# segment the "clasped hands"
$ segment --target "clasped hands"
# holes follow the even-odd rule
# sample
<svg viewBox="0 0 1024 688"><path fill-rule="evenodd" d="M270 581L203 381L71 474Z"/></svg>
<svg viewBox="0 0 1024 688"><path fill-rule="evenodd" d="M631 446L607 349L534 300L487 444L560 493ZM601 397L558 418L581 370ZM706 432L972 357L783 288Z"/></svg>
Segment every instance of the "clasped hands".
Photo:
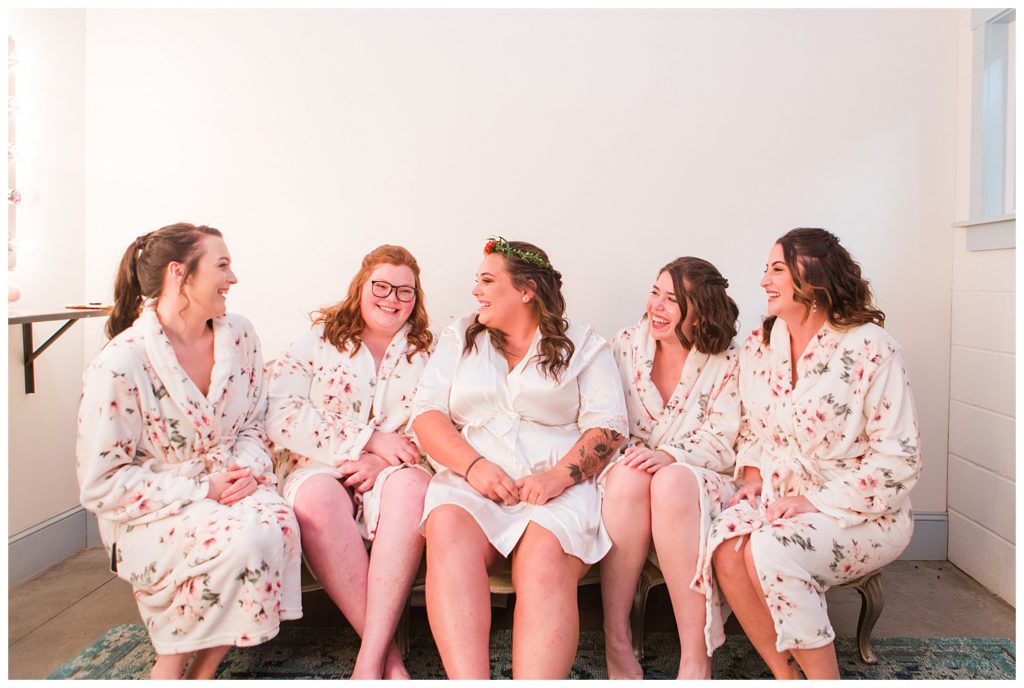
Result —
<svg viewBox="0 0 1024 688"><path fill-rule="evenodd" d="M343 462L339 467L343 484L359 493L364 493L372 489L379 474L390 466L397 466L403 463L416 465L420 460L419 451L409 438L401 434L374 431L358 459Z"/></svg>
<svg viewBox="0 0 1024 688"><path fill-rule="evenodd" d="M258 486L268 480L263 476L253 477L251 468L247 467L243 468L239 464L233 463L226 469L209 474L208 493L207 497L224 505L230 506L255 492Z"/></svg>
<svg viewBox="0 0 1024 688"><path fill-rule="evenodd" d="M514 506L520 502L541 505L558 496L574 483L567 469L557 467L526 476L514 481L500 466L486 459L480 459L473 464L466 477L467 482L485 497L505 506Z"/></svg>
<svg viewBox="0 0 1024 688"><path fill-rule="evenodd" d="M790 518L802 513L818 512L819 510L803 495L779 497L765 509L766 516L769 521ZM759 504L763 484L759 474L754 479L748 474L744 483L733 496L728 503L729 507L739 503L746 499L752 507L756 508Z"/></svg>

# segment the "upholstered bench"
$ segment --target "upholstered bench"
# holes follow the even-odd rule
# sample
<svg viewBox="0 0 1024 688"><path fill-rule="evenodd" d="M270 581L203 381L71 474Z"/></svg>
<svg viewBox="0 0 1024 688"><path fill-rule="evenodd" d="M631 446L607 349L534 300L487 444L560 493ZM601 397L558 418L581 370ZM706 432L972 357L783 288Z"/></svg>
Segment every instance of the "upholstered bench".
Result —
<svg viewBox="0 0 1024 688"><path fill-rule="evenodd" d="M857 629L857 636L859 651L862 660L868 664L875 664L878 660L870 645L870 634L882 611L885 601L880 569L836 587L854 589L861 595L861 606ZM645 614L648 594L653 587L665 584L664 578L658 567L648 561L641 574L634 600L631 616L631 627L634 650L638 660L642 660L644 655L643 637Z"/></svg>

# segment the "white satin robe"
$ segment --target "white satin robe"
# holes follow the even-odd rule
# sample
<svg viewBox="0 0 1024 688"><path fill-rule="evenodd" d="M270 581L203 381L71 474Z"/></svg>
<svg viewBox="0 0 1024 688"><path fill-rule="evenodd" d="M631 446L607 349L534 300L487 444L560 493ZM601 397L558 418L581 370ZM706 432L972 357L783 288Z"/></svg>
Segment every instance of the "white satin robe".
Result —
<svg viewBox="0 0 1024 688"><path fill-rule="evenodd" d="M513 480L554 467L568 452L586 430L603 427L625 436L627 429L625 403L609 344L589 327L571 325L567 334L576 346L574 354L556 382L542 373L535 360L541 338L539 330L521 362L510 372L505 358L495 349L486 331L477 336L477 349L463 356L465 330L472 321L472 315L458 319L442 331L435 351L420 380L410 420L433 409L447 415L462 435L479 453L505 470ZM491 543L503 556L509 556L531 520L555 535L564 551L591 565L605 556L611 544L600 518L600 506L595 477L582 481L542 506L523 502L511 507L497 504L479 493L461 477L437 462L433 464L437 472L426 491L422 528L432 510L443 504L456 504L473 516Z"/></svg>

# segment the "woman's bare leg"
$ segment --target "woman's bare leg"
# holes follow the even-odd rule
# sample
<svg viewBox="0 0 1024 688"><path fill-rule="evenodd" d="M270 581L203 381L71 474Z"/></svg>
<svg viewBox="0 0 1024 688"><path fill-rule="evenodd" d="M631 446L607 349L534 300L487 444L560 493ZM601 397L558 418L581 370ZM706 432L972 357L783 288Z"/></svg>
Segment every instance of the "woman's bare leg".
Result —
<svg viewBox="0 0 1024 688"><path fill-rule="evenodd" d="M816 680L820 679L835 680L840 678L834 642L827 645L811 649L791 649L790 652L796 660L807 679Z"/></svg>
<svg viewBox="0 0 1024 688"><path fill-rule="evenodd" d="M449 679L490 679L489 638L491 615L488 570L500 557L472 516L462 508L454 505L442 505L431 511L426 521L426 543L427 561L426 600L429 624Z"/></svg>
<svg viewBox="0 0 1024 688"><path fill-rule="evenodd" d="M196 652L185 677L189 679L205 680L214 678L217 669L225 656L231 648L230 644L208 648L205 648Z"/></svg>
<svg viewBox="0 0 1024 688"><path fill-rule="evenodd" d="M643 679L643 671L634 654L629 620L638 580L649 551L651 540L651 474L620 463L610 470L606 479L602 504L602 519L613 543L612 548L601 562L601 588L607 674L609 679Z"/></svg>
<svg viewBox="0 0 1024 688"><path fill-rule="evenodd" d="M748 566L749 539L745 541L743 547L736 551L736 537L722 542L713 553L713 564L719 587L754 647L765 661L775 677L782 679L795 679L800 677L795 661L789 653L776 650L777 636L765 597L756 578L756 569L752 580Z"/></svg>
<svg viewBox="0 0 1024 688"><path fill-rule="evenodd" d="M513 625L512 658L512 679L566 679L571 670L579 640L579 618L576 586L589 567L576 557L565 553L556 537L541 526L531 521L512 554L512 576L516 597Z"/></svg>
<svg viewBox="0 0 1024 688"><path fill-rule="evenodd" d="M380 514L369 560L365 627L360 648L351 679L409 679L408 675L399 653L389 657L399 619L404 609L423 552L424 540L418 528L422 513L423 499L430 476L422 470L409 468L397 471L387 476L382 492Z"/></svg>
<svg viewBox="0 0 1024 688"><path fill-rule="evenodd" d="M667 466L654 473L651 488L651 515L654 541L660 567L669 591L680 640L680 656L678 679L711 679L711 659L708 654L705 636L706 614L706 596L689 588L695 574L700 544L700 495L696 476L688 468Z"/></svg>
<svg viewBox="0 0 1024 688"><path fill-rule="evenodd" d="M159 679L166 680L175 680L182 679L188 661L193 654L189 652L187 653L163 654L157 654L155 663L151 670L150 678L155 680Z"/></svg>

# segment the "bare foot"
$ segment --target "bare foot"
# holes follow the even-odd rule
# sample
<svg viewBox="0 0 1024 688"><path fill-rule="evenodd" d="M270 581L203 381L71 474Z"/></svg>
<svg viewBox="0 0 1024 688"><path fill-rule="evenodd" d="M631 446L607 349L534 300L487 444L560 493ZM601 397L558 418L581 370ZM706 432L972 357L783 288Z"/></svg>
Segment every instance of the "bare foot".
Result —
<svg viewBox="0 0 1024 688"><path fill-rule="evenodd" d="M626 634L617 638L610 636L606 631L605 636L605 650L608 679L626 679L639 680L643 679L643 671L633 652L632 641L628 629Z"/></svg>
<svg viewBox="0 0 1024 688"><path fill-rule="evenodd" d="M365 657L361 651L357 656L352 674L349 678L352 680L378 680L382 678L383 674L383 668L378 661L371 661Z"/></svg>
<svg viewBox="0 0 1024 688"><path fill-rule="evenodd" d="M395 644L391 644L385 663L383 673L383 678L389 680L407 680L411 678L405 666L400 652Z"/></svg>
<svg viewBox="0 0 1024 688"><path fill-rule="evenodd" d="M692 659L688 658L680 660L677 680L708 680L712 678L711 673L711 658L704 655L705 656Z"/></svg>

